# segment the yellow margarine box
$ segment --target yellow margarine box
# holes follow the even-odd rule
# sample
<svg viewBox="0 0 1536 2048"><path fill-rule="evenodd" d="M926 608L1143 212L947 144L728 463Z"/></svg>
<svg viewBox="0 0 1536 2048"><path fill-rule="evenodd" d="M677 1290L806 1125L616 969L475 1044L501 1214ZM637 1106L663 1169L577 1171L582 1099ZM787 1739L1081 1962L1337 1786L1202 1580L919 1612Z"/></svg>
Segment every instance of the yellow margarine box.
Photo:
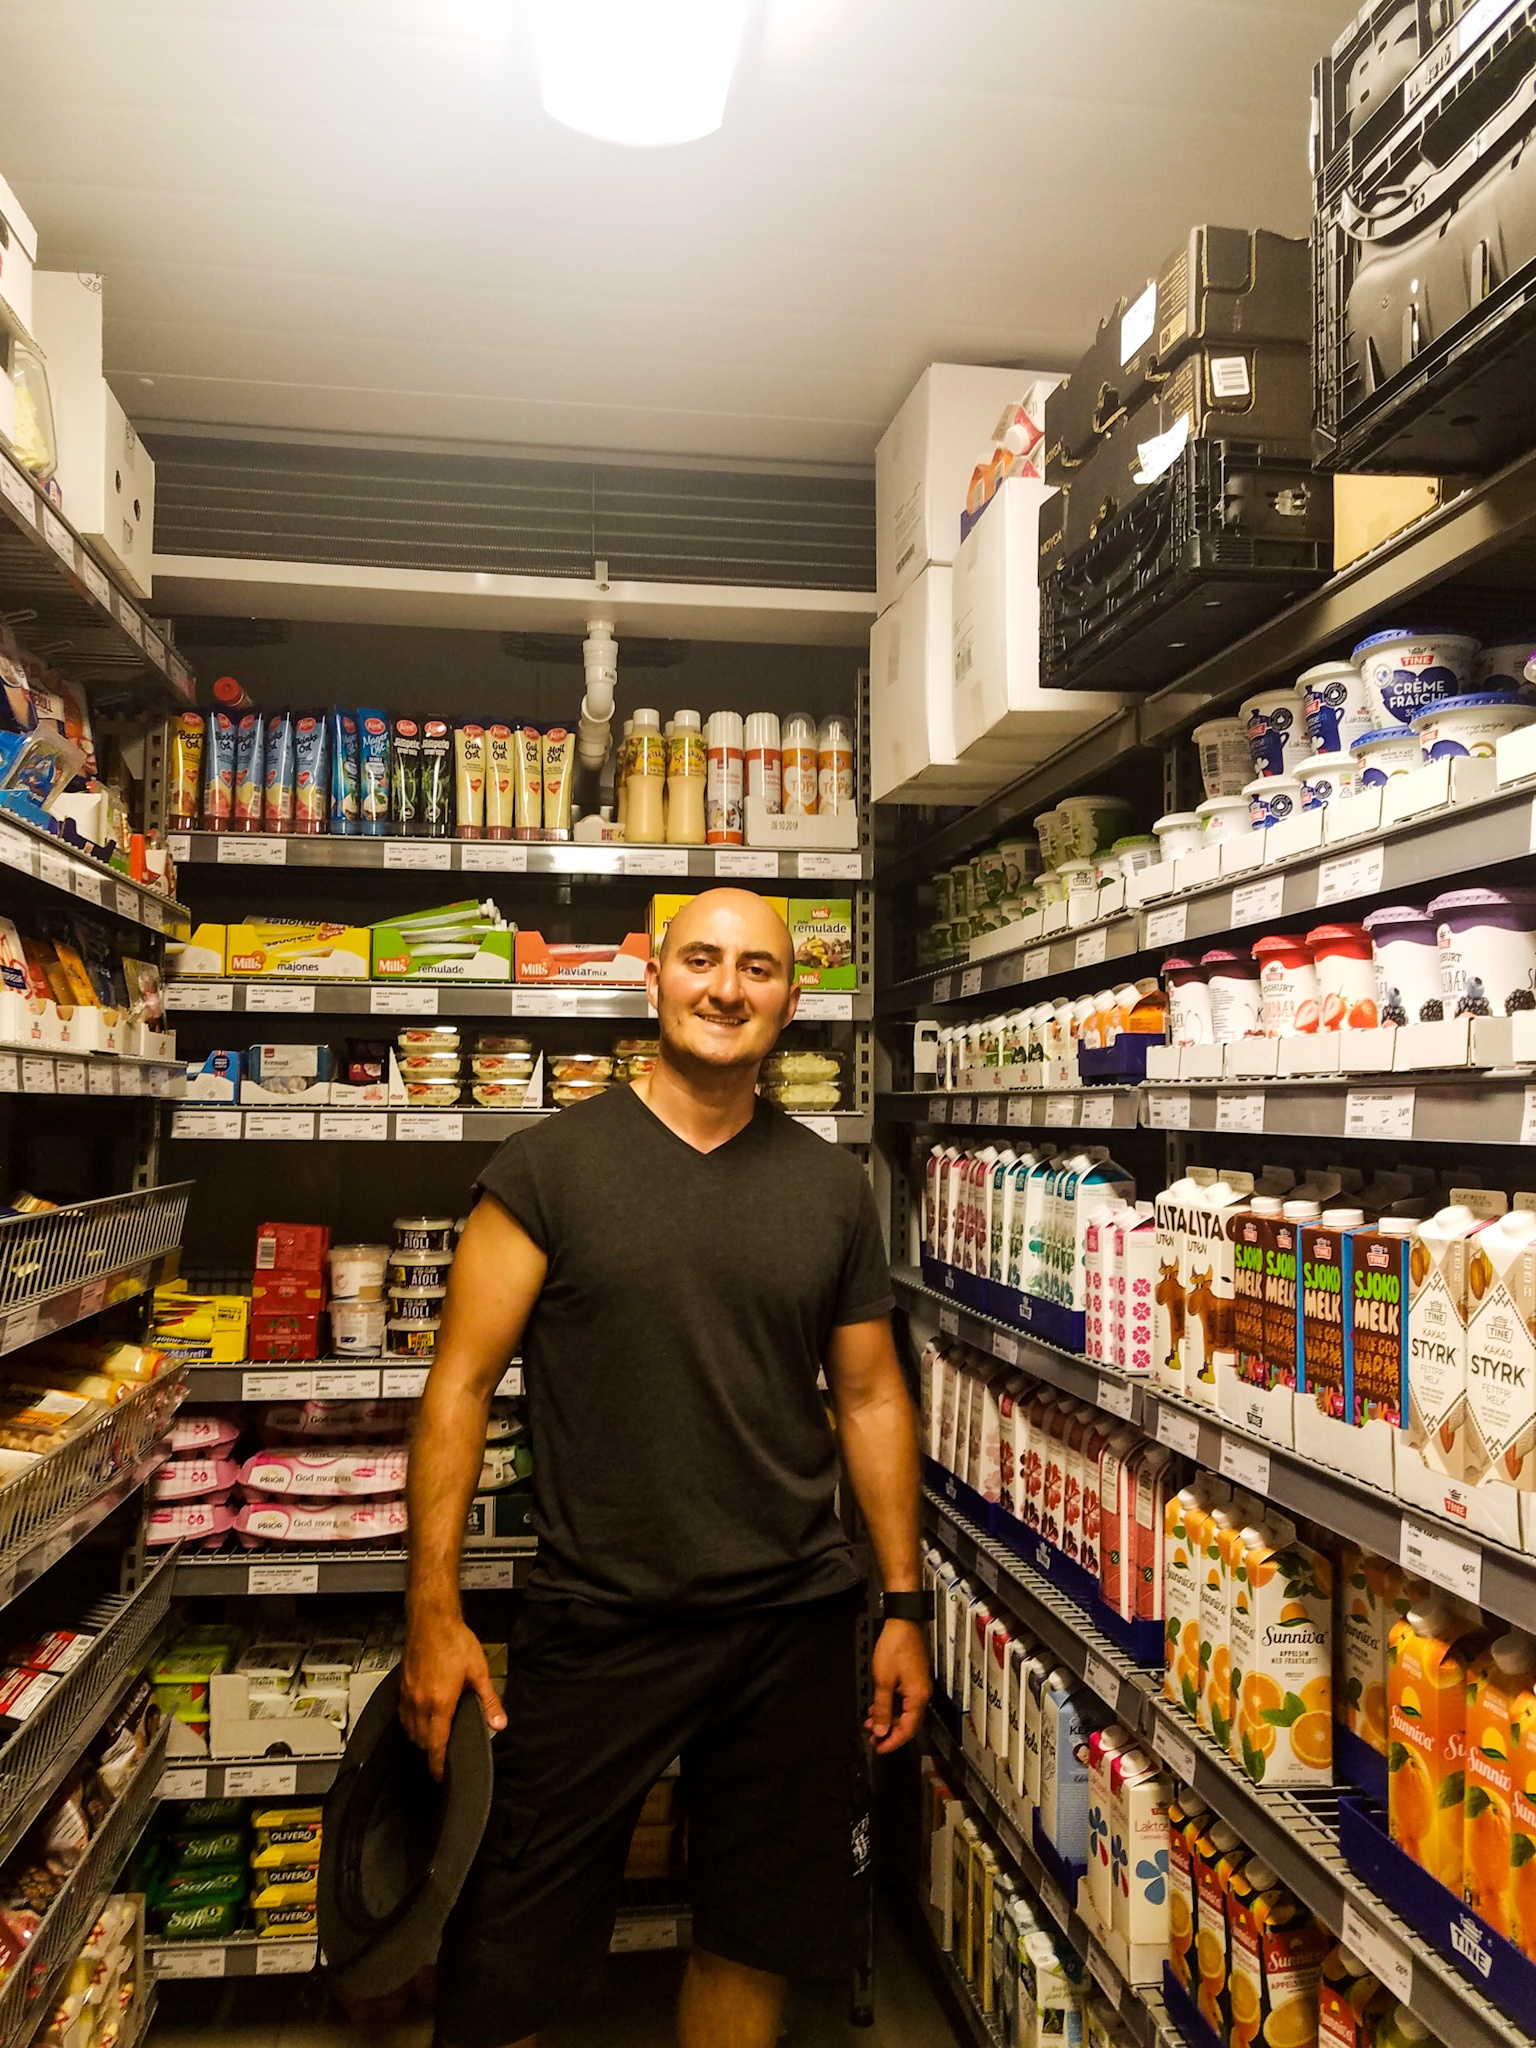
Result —
<svg viewBox="0 0 1536 2048"><path fill-rule="evenodd" d="M226 947L228 928L222 923L204 923L196 926L187 939L168 941L166 949L166 971L169 978L220 976L226 974Z"/></svg>
<svg viewBox="0 0 1536 2048"><path fill-rule="evenodd" d="M342 979L370 979L370 934L367 929L331 923L274 921L234 924L227 928L224 971L234 977L275 977L333 980Z"/></svg>

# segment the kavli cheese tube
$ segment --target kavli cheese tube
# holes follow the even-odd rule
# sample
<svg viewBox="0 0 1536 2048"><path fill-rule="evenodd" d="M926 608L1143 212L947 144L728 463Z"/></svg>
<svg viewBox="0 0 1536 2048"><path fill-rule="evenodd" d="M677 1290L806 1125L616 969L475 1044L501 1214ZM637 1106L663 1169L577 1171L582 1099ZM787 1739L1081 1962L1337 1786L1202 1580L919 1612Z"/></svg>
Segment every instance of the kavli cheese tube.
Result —
<svg viewBox="0 0 1536 2048"><path fill-rule="evenodd" d="M247 710L239 714L236 732L233 830L245 833L259 833L263 828L265 785L264 760L265 720L259 711Z"/></svg>
<svg viewBox="0 0 1536 2048"><path fill-rule="evenodd" d="M389 720L383 711L376 709L360 709L357 714L359 742L359 818L361 833L365 836L384 836L389 830L391 781Z"/></svg>
<svg viewBox="0 0 1536 2048"><path fill-rule="evenodd" d="M492 724L486 728L485 833L489 840L507 840L512 839L515 825L515 770L516 736L511 728L503 724Z"/></svg>
<svg viewBox="0 0 1536 2048"><path fill-rule="evenodd" d="M295 800L295 747L294 722L291 714L284 712L270 715L267 720L265 745L264 804L264 828L267 833L290 834L294 828Z"/></svg>
<svg viewBox="0 0 1536 2048"><path fill-rule="evenodd" d="M171 725L169 818L171 830L192 831L200 825L203 757L205 745L205 721L203 712L188 710L178 714Z"/></svg>
<svg viewBox="0 0 1536 2048"><path fill-rule="evenodd" d="M542 736L536 727L522 726L515 731L515 837L520 840L536 840L541 837L543 825Z"/></svg>
<svg viewBox="0 0 1536 2048"><path fill-rule="evenodd" d="M419 835L431 838L451 837L453 825L452 733L445 720L429 719L423 722L421 741Z"/></svg>
<svg viewBox="0 0 1536 2048"><path fill-rule="evenodd" d="M203 814L204 828L213 831L228 831L232 821L235 767L236 732L234 717L228 712L217 709L208 715Z"/></svg>
<svg viewBox="0 0 1536 2048"><path fill-rule="evenodd" d="M333 834L355 836L359 828L359 798L360 766L358 724L354 713L334 707L329 716L331 771L329 815L329 829Z"/></svg>
<svg viewBox="0 0 1536 2048"><path fill-rule="evenodd" d="M541 754L543 836L547 839L569 839L571 825L571 777L573 742L571 733L564 728L556 726L548 729L542 739Z"/></svg>
<svg viewBox="0 0 1536 2048"><path fill-rule="evenodd" d="M414 718L398 718L393 723L391 738L390 808L395 833L402 836L412 836L419 828L420 810L422 744L420 725Z"/></svg>
<svg viewBox="0 0 1536 2048"><path fill-rule="evenodd" d="M455 757L455 835L461 839L478 839L484 836L485 808L485 735L483 727L477 724L469 724L457 728L454 735Z"/></svg>
<svg viewBox="0 0 1536 2048"><path fill-rule="evenodd" d="M301 835L318 835L325 832L329 813L330 791L328 724L323 714L298 715L294 722L295 774L294 831Z"/></svg>

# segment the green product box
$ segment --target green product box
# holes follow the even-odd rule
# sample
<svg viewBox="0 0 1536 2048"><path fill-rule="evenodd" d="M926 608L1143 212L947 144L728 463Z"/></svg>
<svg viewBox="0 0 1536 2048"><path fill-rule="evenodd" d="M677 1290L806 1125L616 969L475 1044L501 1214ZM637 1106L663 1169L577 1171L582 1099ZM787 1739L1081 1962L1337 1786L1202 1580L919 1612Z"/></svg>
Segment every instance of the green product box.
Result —
<svg viewBox="0 0 1536 2048"><path fill-rule="evenodd" d="M481 927L449 936L398 924L383 924L372 927L371 975L378 982L423 981L512 982L514 927Z"/></svg>
<svg viewBox="0 0 1536 2048"><path fill-rule="evenodd" d="M791 899L788 903L787 920L794 949L794 978L802 988L855 990L858 980L854 943L852 899Z"/></svg>
<svg viewBox="0 0 1536 2048"><path fill-rule="evenodd" d="M510 1489L502 1491L477 1495L472 1501L466 1528L466 1540L482 1544L526 1538L532 1535L533 1496L531 1489Z"/></svg>

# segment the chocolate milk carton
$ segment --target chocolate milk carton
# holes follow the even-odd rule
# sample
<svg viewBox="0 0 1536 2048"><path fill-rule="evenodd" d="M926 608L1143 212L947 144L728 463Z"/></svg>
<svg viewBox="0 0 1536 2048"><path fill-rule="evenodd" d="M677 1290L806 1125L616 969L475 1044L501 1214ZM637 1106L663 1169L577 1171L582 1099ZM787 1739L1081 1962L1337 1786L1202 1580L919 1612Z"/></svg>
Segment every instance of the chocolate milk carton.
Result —
<svg viewBox="0 0 1536 2048"><path fill-rule="evenodd" d="M1536 1196L1516 1195L1516 1206L1477 1234L1468 1259L1468 1365L1464 1468L1466 1481L1480 1486L1504 1484L1527 1492L1536 1488L1536 1261Z"/></svg>
<svg viewBox="0 0 1536 2048"><path fill-rule="evenodd" d="M1264 1306L1266 1259L1274 1244L1274 1227L1281 1219L1284 1205L1281 1197L1255 1195L1247 1205L1231 1213L1228 1223L1233 1265L1233 1331L1234 1369L1241 1383L1264 1387L1269 1385L1264 1349Z"/></svg>
<svg viewBox="0 0 1536 2048"><path fill-rule="evenodd" d="M1406 1218L1385 1216L1347 1234L1345 1284L1345 1420L1354 1434L1348 1455L1349 1468L1388 1487L1392 1483L1396 1437L1405 1420L1407 1392L1409 1273L1417 1222Z"/></svg>
<svg viewBox="0 0 1536 2048"><path fill-rule="evenodd" d="M1318 1221L1302 1225L1299 1241L1301 1312L1301 1360L1298 1389L1319 1414L1342 1422L1345 1417L1345 1259L1349 1233L1366 1222L1362 1209L1339 1206L1325 1209Z"/></svg>
<svg viewBox="0 0 1536 2048"><path fill-rule="evenodd" d="M1410 1252L1408 1450L1416 1452L1425 1469L1458 1480L1464 1477L1467 1388L1468 1265L1472 1243L1485 1226L1504 1214L1507 1204L1502 1193L1460 1187L1452 1191L1452 1202L1422 1223Z"/></svg>

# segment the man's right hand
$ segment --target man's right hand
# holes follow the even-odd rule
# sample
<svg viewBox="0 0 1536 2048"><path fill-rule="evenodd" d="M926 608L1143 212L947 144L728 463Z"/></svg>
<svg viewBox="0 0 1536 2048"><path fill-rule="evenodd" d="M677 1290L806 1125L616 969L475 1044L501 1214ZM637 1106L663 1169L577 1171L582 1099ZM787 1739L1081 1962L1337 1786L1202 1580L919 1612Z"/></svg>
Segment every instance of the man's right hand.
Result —
<svg viewBox="0 0 1536 2048"><path fill-rule="evenodd" d="M448 1741L459 1700L466 1687L477 1694L489 1727L495 1733L506 1727L506 1716L492 1683L482 1644L461 1618L410 1619L402 1664L400 1718L410 1739L426 1752L432 1776L441 1780Z"/></svg>

